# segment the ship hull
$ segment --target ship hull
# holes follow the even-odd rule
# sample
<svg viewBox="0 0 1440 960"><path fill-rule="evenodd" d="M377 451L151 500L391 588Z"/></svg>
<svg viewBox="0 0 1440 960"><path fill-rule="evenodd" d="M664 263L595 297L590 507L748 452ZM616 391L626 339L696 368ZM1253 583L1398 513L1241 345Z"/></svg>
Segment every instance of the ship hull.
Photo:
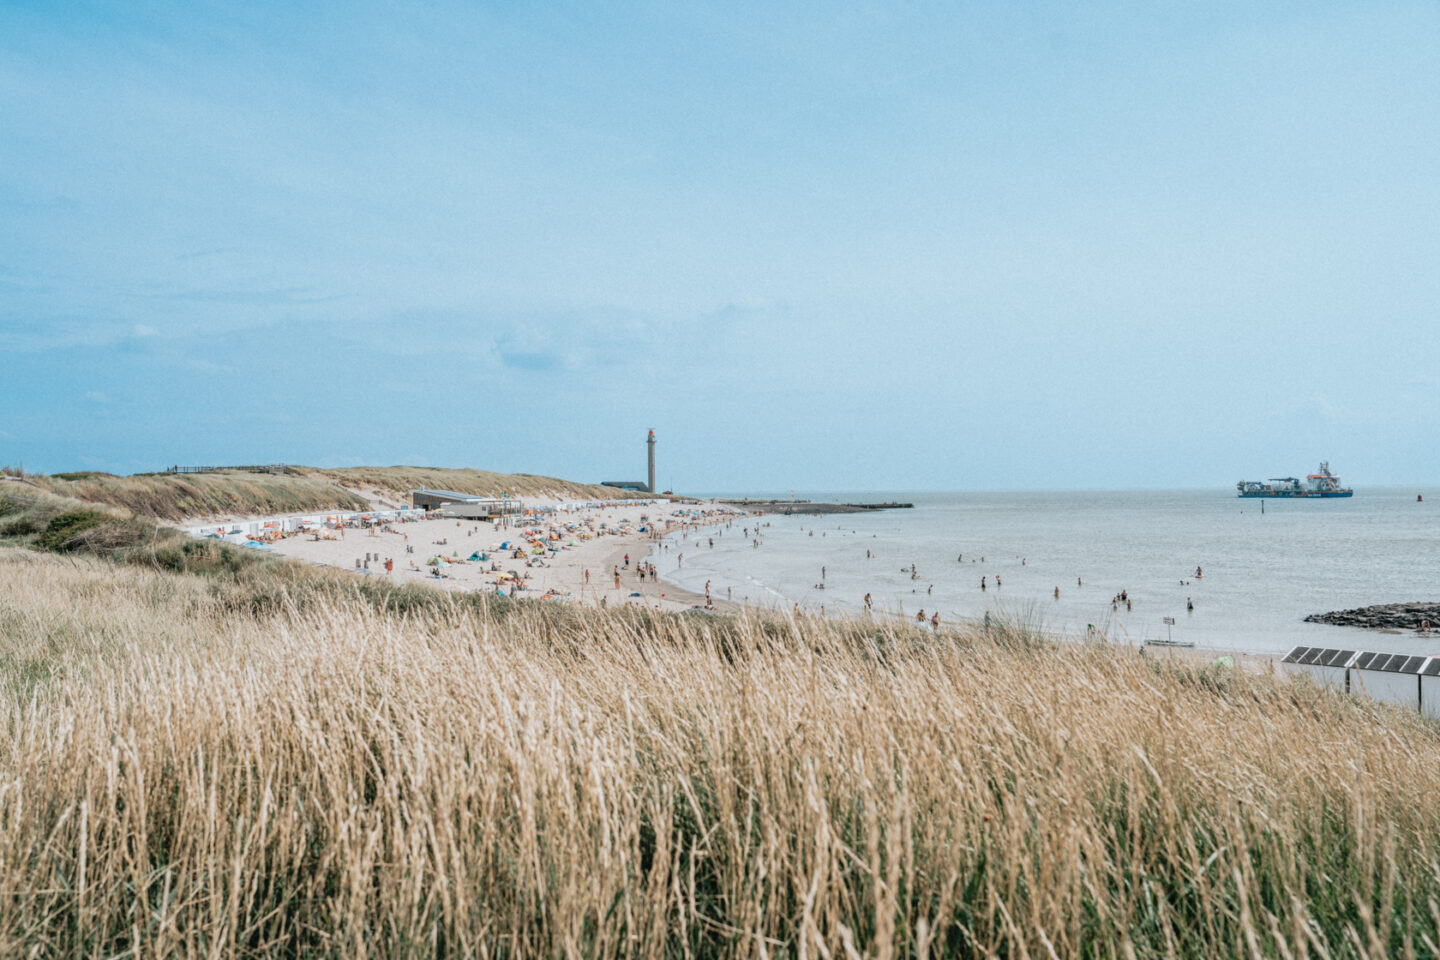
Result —
<svg viewBox="0 0 1440 960"><path fill-rule="evenodd" d="M1236 495L1241 498L1289 499L1340 498L1348 498L1353 496L1353 490L1319 492L1307 491L1271 491L1241 492Z"/></svg>

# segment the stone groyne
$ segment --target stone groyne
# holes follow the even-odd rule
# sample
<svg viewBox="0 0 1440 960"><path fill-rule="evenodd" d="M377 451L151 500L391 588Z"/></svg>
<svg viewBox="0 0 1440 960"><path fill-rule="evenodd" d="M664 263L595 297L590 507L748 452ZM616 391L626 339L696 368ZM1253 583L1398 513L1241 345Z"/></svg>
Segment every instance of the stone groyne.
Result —
<svg viewBox="0 0 1440 960"><path fill-rule="evenodd" d="M872 503L835 503L793 500L727 499L718 502L728 505L785 515L809 515L861 513L885 509L898 509L913 508L913 503L892 502Z"/></svg>
<svg viewBox="0 0 1440 960"><path fill-rule="evenodd" d="M1310 615L1304 618L1306 622L1314 622L1374 629L1420 630L1426 620L1432 629L1440 629L1440 603L1411 602L1383 604Z"/></svg>

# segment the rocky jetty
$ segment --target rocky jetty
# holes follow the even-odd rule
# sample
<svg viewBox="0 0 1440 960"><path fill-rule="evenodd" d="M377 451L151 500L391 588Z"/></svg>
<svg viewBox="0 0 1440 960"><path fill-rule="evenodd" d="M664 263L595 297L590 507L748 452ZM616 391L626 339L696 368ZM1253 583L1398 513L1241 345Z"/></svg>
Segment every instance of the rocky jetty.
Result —
<svg viewBox="0 0 1440 960"><path fill-rule="evenodd" d="M785 515L811 515L861 513L880 510L914 508L912 503L891 502L873 503L837 503L796 500L730 499L720 501L721 503Z"/></svg>
<svg viewBox="0 0 1440 960"><path fill-rule="evenodd" d="M1376 629L1420 630L1423 621L1429 621L1430 629L1440 629L1440 603L1411 602L1383 604L1306 616L1304 621Z"/></svg>

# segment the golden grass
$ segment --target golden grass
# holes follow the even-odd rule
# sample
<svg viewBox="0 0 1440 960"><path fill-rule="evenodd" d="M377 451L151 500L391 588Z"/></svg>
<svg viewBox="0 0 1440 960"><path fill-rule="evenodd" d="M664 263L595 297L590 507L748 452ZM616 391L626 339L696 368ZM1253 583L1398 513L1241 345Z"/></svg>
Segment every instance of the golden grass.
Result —
<svg viewBox="0 0 1440 960"><path fill-rule="evenodd" d="M193 517L227 515L274 515L315 510L366 510L370 504L363 497L321 478L280 474L257 474L240 471L222 471L206 474L117 476L106 474L68 475L74 479L32 474L28 478L34 485L58 495L127 510L139 516L172 521Z"/></svg>
<svg viewBox="0 0 1440 960"><path fill-rule="evenodd" d="M282 603L274 613L240 616L208 580L91 560L0 549L0 955L187 956L198 955L704 957L1372 957L1435 954L1440 866L1440 736L1421 718L1278 679L1149 662L1124 649L1033 642L1013 629L943 636L831 621L666 617L529 607L500 619L463 604L402 616L344 600Z"/></svg>
<svg viewBox="0 0 1440 960"><path fill-rule="evenodd" d="M428 487L486 496L549 497L559 499L617 499L641 495L633 492L527 474L506 474L477 470L409 467L337 468L290 467L288 472L274 474L231 471L181 475L153 474L122 476L100 473L26 476L31 484L53 494L127 510L139 516L172 521L195 517L276 515L327 510L369 510L373 493L394 503L408 505L408 491Z"/></svg>
<svg viewBox="0 0 1440 960"><path fill-rule="evenodd" d="M420 488L443 489L479 496L499 497L506 492L518 497L546 497L556 499L619 499L646 496L637 492L531 474L510 474L464 468L453 469L406 466L385 467L321 468L297 467L308 476L336 481L348 487L364 487L403 496L411 490Z"/></svg>

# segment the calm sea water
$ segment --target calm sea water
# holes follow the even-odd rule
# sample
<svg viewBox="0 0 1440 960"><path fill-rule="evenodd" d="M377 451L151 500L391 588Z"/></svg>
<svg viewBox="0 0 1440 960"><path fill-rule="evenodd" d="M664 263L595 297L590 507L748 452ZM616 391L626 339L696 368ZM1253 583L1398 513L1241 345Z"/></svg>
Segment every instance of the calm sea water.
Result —
<svg viewBox="0 0 1440 960"><path fill-rule="evenodd" d="M1430 639L1302 622L1306 614L1394 601L1440 601L1440 490L1410 488L1360 490L1348 500L1264 501L1242 499L1223 491L918 494L811 494L814 500L912 500L915 509L837 516L765 516L758 547L740 531L749 521L692 534L653 556L665 579L699 593L709 579L713 596L764 605L858 612L868 591L877 608L913 616L922 608L950 623L994 614L1023 617L1045 630L1082 635L1091 624L1114 640L1165 638L1164 617L1174 617L1173 638L1202 646L1274 653L1298 644L1348 646L1408 653L1440 653L1440 636ZM1133 609L1110 602L1123 588Z"/></svg>

